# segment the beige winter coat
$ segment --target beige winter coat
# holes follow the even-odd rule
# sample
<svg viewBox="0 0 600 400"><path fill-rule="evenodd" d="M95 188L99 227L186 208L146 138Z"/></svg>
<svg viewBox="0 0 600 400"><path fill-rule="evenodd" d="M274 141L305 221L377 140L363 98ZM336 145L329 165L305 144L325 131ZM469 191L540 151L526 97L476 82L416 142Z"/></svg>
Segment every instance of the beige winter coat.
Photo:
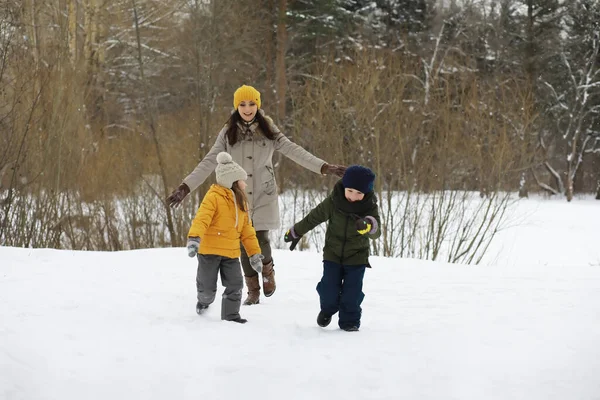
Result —
<svg viewBox="0 0 600 400"><path fill-rule="evenodd" d="M225 151L231 154L233 160L245 169L248 175L246 192L249 203L250 217L256 231L276 229L280 224L278 198L278 189L276 183L272 159L274 151L279 152L303 167L319 174L325 161L316 157L298 145L292 142L275 126L270 118L266 117L271 124L273 131L277 133L275 140L269 140L262 133L256 121L248 127L238 125L238 133L240 137L234 146L230 146L226 137L227 125L220 131L212 148L192 172L182 181L193 191L204 182L217 166L216 156L220 152Z"/></svg>

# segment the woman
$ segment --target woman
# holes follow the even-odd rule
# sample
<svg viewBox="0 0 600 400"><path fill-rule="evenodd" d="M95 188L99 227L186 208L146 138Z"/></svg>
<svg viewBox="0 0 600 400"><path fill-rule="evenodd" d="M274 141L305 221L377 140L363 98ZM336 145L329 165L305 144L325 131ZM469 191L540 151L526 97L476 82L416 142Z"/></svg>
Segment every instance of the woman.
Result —
<svg viewBox="0 0 600 400"><path fill-rule="evenodd" d="M264 265L262 270L264 295L269 298L276 290L274 266L269 238L269 230L278 228L280 224L277 189L272 159L274 151L279 152L308 170L325 175L335 174L342 177L346 167L329 164L313 155L287 138L261 109L260 93L254 87L243 85L235 91L233 100L234 110L230 118L218 135L210 151L167 199L171 207L179 205L184 198L203 183L217 166L216 155L225 150L247 172L248 178L246 191L251 219L254 226L261 250ZM241 252L241 261L248 290L248 295L243 305L259 304L260 286L257 273L251 266L246 252L242 245Z"/></svg>

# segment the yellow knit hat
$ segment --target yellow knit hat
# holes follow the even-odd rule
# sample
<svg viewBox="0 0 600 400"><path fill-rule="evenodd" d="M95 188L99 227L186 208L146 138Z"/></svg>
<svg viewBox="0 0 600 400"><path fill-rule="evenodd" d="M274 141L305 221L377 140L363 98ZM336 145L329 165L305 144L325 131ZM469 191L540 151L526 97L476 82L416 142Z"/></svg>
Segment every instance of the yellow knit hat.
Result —
<svg viewBox="0 0 600 400"><path fill-rule="evenodd" d="M243 85L235 91L234 96L233 105L236 110L241 102L250 100L255 102L259 110L261 106L260 92L251 86Z"/></svg>

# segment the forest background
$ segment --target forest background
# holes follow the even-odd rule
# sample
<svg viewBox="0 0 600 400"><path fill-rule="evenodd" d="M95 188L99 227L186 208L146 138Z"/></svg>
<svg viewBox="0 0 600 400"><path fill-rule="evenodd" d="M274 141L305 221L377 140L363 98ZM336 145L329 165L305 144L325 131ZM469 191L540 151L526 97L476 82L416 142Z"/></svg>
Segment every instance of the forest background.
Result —
<svg viewBox="0 0 600 400"><path fill-rule="evenodd" d="M507 192L526 198L531 192L559 196L570 202L576 195L593 193L600 200L600 0L504 0L490 1L374 0L3 0L0 4L0 245L106 250L182 245L196 207L211 182L207 182L174 212L164 200L207 152L232 110L232 92L243 83L255 86L262 94L263 107L290 139L332 164L366 164L377 172L377 188L386 221L386 233L377 254L435 259L449 237L454 240L445 253L448 261L476 262L510 203ZM276 166L279 189L296 203L310 192L322 196L335 180L309 173L280 156ZM473 211L468 192L480 198L473 220L460 220L467 208Z"/></svg>

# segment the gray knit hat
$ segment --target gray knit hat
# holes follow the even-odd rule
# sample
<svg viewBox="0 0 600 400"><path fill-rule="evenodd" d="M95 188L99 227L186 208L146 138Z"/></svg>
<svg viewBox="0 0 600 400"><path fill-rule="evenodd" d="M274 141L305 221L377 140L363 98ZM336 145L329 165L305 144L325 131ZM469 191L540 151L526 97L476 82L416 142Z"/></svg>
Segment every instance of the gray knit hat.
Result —
<svg viewBox="0 0 600 400"><path fill-rule="evenodd" d="M216 158L218 164L215 170L216 177L216 181L218 184L228 188L232 187L234 182L247 179L247 174L243 168L235 162L232 159L231 155L226 152L220 152Z"/></svg>

